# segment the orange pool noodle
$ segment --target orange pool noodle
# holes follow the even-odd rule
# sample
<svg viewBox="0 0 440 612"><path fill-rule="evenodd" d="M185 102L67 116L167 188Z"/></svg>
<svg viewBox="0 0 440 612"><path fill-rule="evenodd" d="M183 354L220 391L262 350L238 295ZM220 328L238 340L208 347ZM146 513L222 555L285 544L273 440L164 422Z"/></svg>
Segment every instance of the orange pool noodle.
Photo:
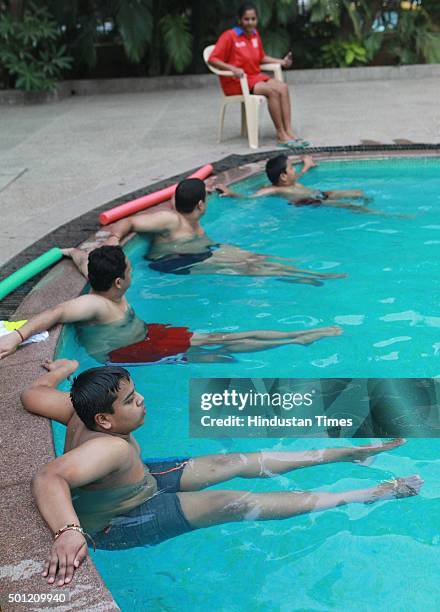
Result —
<svg viewBox="0 0 440 612"><path fill-rule="evenodd" d="M102 225L106 225L115 221L169 199L173 196L178 183L171 186L131 201L104 212L99 215L99 220ZM189 178L196 178L205 179L212 173L213 169L212 164L207 164L192 174Z"/></svg>

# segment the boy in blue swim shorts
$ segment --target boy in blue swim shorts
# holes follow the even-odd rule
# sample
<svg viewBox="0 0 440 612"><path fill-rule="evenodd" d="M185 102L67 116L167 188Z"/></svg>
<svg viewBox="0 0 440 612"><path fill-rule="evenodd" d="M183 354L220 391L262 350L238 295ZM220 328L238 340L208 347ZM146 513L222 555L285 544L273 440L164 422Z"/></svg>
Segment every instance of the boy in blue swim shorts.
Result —
<svg viewBox="0 0 440 612"><path fill-rule="evenodd" d="M136 390L128 372L118 366L104 366L84 371L74 379L70 394L56 389L61 380L73 373L78 366L78 362L63 359L46 363L47 372L22 393L22 403L27 410L65 424L67 428L64 453L40 469L32 480L32 491L37 505L54 538L43 572L49 583L61 586L71 583L74 573L87 556L88 544L108 550L154 545L173 537L214 525L235 521L284 519L349 503L371 503L381 500L416 495L423 483L417 475L393 480L373 487L336 493L298 490L257 493L245 490L206 489L211 486L235 478L266 478L296 469L329 462L360 461L385 450L390 450L404 443L402 438L366 446L330 448L313 451L236 453L183 458L141 460L141 450L131 433L144 424L146 413L143 397Z"/></svg>
<svg viewBox="0 0 440 612"><path fill-rule="evenodd" d="M177 186L172 208L148 212L128 217L106 227L109 234L107 243L112 245L119 244L121 240L131 232L149 235L150 241L146 258L151 269L163 273L182 275L195 274L213 274L249 276L286 277L297 283L316 285L322 280L342 277L337 275L300 269L295 266L274 261L277 257L259 254L224 243L216 243L207 236L201 224L202 219L207 209L207 196L204 182L198 178L183 179Z"/></svg>

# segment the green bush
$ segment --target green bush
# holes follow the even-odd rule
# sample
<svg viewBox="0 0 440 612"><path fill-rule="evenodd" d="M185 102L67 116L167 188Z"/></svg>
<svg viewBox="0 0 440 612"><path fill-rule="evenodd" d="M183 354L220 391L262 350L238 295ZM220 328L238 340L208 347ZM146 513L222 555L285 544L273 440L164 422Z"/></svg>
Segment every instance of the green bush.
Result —
<svg viewBox="0 0 440 612"><path fill-rule="evenodd" d="M67 56L65 47L58 44L60 33L56 24L47 9L32 4L25 10L22 21L16 20L6 12L0 15L0 65L13 82L15 88L27 91L51 91L55 89L56 82L61 76L63 71L71 67L71 58Z"/></svg>
<svg viewBox="0 0 440 612"><path fill-rule="evenodd" d="M325 67L344 67L355 66L367 63L367 49L358 42L354 40L346 41L334 40L322 46L322 61Z"/></svg>
<svg viewBox="0 0 440 612"><path fill-rule="evenodd" d="M405 11L400 14L396 30L393 37L388 45L388 49L397 64L411 64L423 62L430 63L436 63L440 62L440 32L428 13L423 8L415 8L417 9Z"/></svg>

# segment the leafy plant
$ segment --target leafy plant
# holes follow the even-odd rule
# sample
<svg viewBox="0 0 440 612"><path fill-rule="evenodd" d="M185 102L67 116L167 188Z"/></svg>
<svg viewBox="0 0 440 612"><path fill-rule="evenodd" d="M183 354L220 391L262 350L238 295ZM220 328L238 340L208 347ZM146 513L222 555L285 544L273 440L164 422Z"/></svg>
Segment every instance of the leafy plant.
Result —
<svg viewBox="0 0 440 612"><path fill-rule="evenodd" d="M412 10L402 11L399 16L397 27L394 35L388 45L388 49L399 64L409 64L424 61L428 63L435 63L440 62L440 33L433 23L428 13L423 8L416 8Z"/></svg>
<svg viewBox="0 0 440 612"><path fill-rule="evenodd" d="M341 3L336 0L311 0L310 5L310 18L312 22L333 21L336 25L340 25L341 11Z"/></svg>
<svg viewBox="0 0 440 612"><path fill-rule="evenodd" d="M339 37L322 47L322 59L325 66L346 66L364 64L372 60L379 51L383 43L383 35L373 31L373 24L382 11L385 11L387 2L383 0L312 0L310 18L312 22L326 21L334 24L338 29Z"/></svg>
<svg viewBox="0 0 440 612"><path fill-rule="evenodd" d="M297 16L298 10L298 4L297 0L279 0L276 2L269 0L259 0L255 2L258 13L258 27L263 39L264 47L268 54L277 57L281 57L285 55L292 46L290 34Z"/></svg>
<svg viewBox="0 0 440 612"><path fill-rule="evenodd" d="M181 73L191 62L192 58L192 36L190 30L188 18L184 15L174 14L175 15L167 14L162 19L160 23L163 36L165 49L170 61L171 61L177 72Z"/></svg>
<svg viewBox="0 0 440 612"><path fill-rule="evenodd" d="M222 31L235 25L238 0L119 0L30 0L55 17L61 37L51 41L58 50L60 43L65 44L69 55L74 57L74 77L84 77L98 64L93 76L109 76L120 72L132 75L155 75L189 71L202 72L206 70L202 57L202 49L216 40ZM295 67L336 66L350 66L361 65L377 59L402 63L425 61L439 61L440 1L434 0L309 0L255 0L259 16L259 28L267 55L283 56L289 49L293 50ZM26 6L29 0L0 0L2 6ZM32 79L29 75L26 80L29 87Z"/></svg>
<svg viewBox="0 0 440 612"><path fill-rule="evenodd" d="M24 12L22 21L16 20L10 15L5 12L0 16L0 64L15 81L15 88L27 91L51 91L55 89L56 82L71 65L71 58L66 55L66 48L58 43L60 35L57 25L46 8L31 4Z"/></svg>
<svg viewBox="0 0 440 612"><path fill-rule="evenodd" d="M354 66L367 63L367 50L355 40L348 41L334 40L322 46L322 56L323 64L328 67L345 67Z"/></svg>
<svg viewBox="0 0 440 612"><path fill-rule="evenodd" d="M153 19L151 11L151 2L148 0L121 0L115 5L116 10L115 21L122 39L125 50L129 59L134 62L140 62L145 53L146 46L151 43L153 30Z"/></svg>
<svg viewBox="0 0 440 612"><path fill-rule="evenodd" d="M152 74L168 72L172 69L181 73L193 60L193 40L189 15L192 5L198 4L179 0L164 2L157 0L72 0L68 2L64 0L49 0L50 8L56 16L65 34L65 41L79 65L84 64L91 70L97 62L97 48L104 45L122 46L128 59L135 64L147 63L147 73Z"/></svg>

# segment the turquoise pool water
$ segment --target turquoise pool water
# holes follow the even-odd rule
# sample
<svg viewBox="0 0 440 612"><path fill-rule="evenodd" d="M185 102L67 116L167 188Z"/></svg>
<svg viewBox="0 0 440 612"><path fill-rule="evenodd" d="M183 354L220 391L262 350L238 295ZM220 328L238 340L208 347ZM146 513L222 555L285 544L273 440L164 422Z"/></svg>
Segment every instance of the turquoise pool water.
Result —
<svg viewBox="0 0 440 612"><path fill-rule="evenodd" d="M412 219L355 214L344 210L290 207L280 198L233 200L211 196L204 225L210 238L257 252L296 258L298 267L349 274L346 279L330 280L320 287L285 283L273 278L165 275L149 270L143 257L147 241L138 237L126 247L135 271L127 298L144 321L186 325L198 332L261 329L291 330L337 324L344 328L344 336L324 339L308 347L288 346L262 352L239 354L233 364L158 364L130 369L139 391L144 394L149 415L143 428L135 433L146 457L271 449L281 450L344 445L344 440L208 440L188 438L187 388L190 377L421 377L439 375L440 195L440 160L407 158L396 160L324 163L304 177L304 183L321 189L361 188L375 200L369 206L385 212L415 215ZM152 548L91 554L122 610L220 610L224 611L359 610L435 610L440 599L438 575L440 513L439 440L419 439L380 457L369 468L344 463L310 468L268 480L234 481L227 487L260 491L291 488L337 490L368 486L391 476L418 473L427 481L419 497L365 506L350 506L285 521L223 525L185 535ZM65 329L57 355L79 359L83 370L96 364L77 343L72 327ZM245 194L266 181L262 175L241 183L237 189ZM62 452L63 427L54 426L57 449Z"/></svg>

